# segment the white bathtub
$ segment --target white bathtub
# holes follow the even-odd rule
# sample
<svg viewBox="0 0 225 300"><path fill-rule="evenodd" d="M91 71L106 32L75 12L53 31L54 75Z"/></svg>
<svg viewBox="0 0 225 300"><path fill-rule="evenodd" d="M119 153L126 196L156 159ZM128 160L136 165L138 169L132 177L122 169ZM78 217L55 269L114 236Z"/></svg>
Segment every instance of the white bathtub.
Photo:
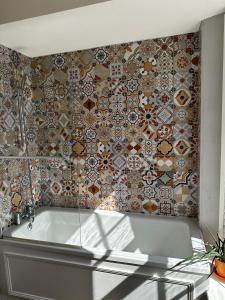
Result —
<svg viewBox="0 0 225 300"><path fill-rule="evenodd" d="M204 244L201 238L200 232L195 220L184 218L177 218L158 216L150 216L139 214L126 214L117 212L98 210L81 210L73 209L45 208L39 210L35 218L32 230L28 230L28 222L25 222L19 226L12 226L7 233L8 236L25 239L80 246L86 249L94 251L94 249L103 250L110 250L145 254L151 256L171 257L176 258L184 258L193 254L193 251L204 249Z"/></svg>
<svg viewBox="0 0 225 300"><path fill-rule="evenodd" d="M200 230L196 220L187 218L178 218L137 214L127 214L116 212L97 210L86 210L51 208L40 208L36 214L32 230L28 230L28 221L18 226L11 226L6 233L2 243L6 245L4 257L8 276L8 291L13 295L21 296L21 291L15 292L10 285L12 281L12 272L15 276L13 280L18 280L18 274L15 275L22 261L28 263L29 259L35 260L36 254L46 261L46 256L48 262L54 258L58 255L76 255L76 261L86 259L90 269L93 262L111 274L125 274L129 273L150 278L155 277L158 282L163 279L168 284L182 286L181 282L191 286L190 291L184 294L186 296L177 299L191 299L203 293L207 285L205 280L209 270L208 265L200 264L186 267L178 272L172 272L167 270L180 260L197 252L205 250ZM120 298L107 298L92 295L80 299L120 299ZM172 294L176 290L169 288L169 294L162 299L172 299ZM41 297L40 299L60 299L64 300L64 296L60 298L54 297ZM121 299L136 299L137 295ZM49 291L42 291L42 295ZM94 272L99 272L95 267ZM17 263L18 267L14 268ZM24 259L24 251L26 254Z"/></svg>

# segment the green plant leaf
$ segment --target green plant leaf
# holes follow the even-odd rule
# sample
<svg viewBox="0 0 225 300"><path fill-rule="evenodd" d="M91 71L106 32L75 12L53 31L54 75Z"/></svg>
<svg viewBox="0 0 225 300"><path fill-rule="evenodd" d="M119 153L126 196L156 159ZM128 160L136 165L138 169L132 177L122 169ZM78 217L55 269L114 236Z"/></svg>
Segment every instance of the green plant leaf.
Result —
<svg viewBox="0 0 225 300"><path fill-rule="evenodd" d="M180 265L189 263L190 264L199 263L197 262L206 261L212 259L212 264L216 258L220 259L223 262L225 262L225 239L222 239L217 231L217 239L213 236L211 232L209 231L214 241L215 245L212 245L208 244L209 248L206 252L202 253L204 252L195 253L191 256L187 257L176 264L172 267L169 269L173 269L176 267Z"/></svg>

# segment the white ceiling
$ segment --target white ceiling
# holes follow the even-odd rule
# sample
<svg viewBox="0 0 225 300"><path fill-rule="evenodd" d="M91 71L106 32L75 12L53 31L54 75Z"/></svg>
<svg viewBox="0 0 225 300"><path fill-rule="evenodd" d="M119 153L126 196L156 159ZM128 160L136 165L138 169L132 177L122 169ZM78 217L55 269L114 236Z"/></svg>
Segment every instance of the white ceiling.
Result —
<svg viewBox="0 0 225 300"><path fill-rule="evenodd" d="M81 7L106 1L111 1L109 0L53 0L21 0L17 1L13 0L0 0L0 24L31 18L58 12Z"/></svg>
<svg viewBox="0 0 225 300"><path fill-rule="evenodd" d="M55 13L38 17L13 22L0 25L0 43L31 57L40 56L50 54L77 50L112 44L173 35L197 31L201 20L225 11L225 0L112 0L96 4Z"/></svg>

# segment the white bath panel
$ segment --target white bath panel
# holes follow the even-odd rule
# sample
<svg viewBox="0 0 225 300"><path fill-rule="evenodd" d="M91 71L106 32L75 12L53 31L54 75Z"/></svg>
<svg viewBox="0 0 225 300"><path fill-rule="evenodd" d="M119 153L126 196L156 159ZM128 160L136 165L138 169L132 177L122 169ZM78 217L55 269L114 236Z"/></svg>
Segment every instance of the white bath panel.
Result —
<svg viewBox="0 0 225 300"><path fill-rule="evenodd" d="M88 265L88 260L86 265L76 265L68 261L47 260L46 258L19 255L14 253L6 253L5 258L8 286L8 293L11 295L37 300L115 300L121 299L128 300L138 300L136 299L147 300L151 299L158 300L169 300L179 296L178 300L188 300L191 295L191 289L188 283L176 281L160 279L156 280L140 274L126 274L126 272L117 271Z"/></svg>

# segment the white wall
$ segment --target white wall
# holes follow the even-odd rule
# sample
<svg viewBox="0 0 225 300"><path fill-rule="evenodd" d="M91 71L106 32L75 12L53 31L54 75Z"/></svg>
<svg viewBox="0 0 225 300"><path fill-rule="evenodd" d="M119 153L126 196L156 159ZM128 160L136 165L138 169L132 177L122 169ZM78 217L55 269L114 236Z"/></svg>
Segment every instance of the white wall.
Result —
<svg viewBox="0 0 225 300"><path fill-rule="evenodd" d="M223 234L225 238L225 13L224 15L224 38L223 57L224 57L223 62L223 69L222 94L222 117L221 128L222 132L221 137L221 170L220 189L220 228L223 227Z"/></svg>
<svg viewBox="0 0 225 300"><path fill-rule="evenodd" d="M221 169L221 162L224 162L221 156L221 147L224 148L224 140L221 139L222 133L222 111L224 110L223 103L223 75L224 53L224 14L222 14L203 21L200 28L201 36L201 113L200 156L200 213L199 217L200 223L203 227L207 226L210 231L215 233L220 229L222 229L224 205L222 200L224 195L224 190L223 169ZM205 230L206 237L209 237ZM220 183L222 179L223 184Z"/></svg>

